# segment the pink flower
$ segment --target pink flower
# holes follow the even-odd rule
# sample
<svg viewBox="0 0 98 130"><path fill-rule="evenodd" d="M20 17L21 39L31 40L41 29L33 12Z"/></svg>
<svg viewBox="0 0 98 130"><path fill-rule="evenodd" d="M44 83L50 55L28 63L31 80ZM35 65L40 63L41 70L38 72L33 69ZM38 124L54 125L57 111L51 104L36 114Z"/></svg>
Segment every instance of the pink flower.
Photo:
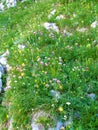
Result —
<svg viewBox="0 0 98 130"><path fill-rule="evenodd" d="M47 87L49 87L49 84L44 85Z"/></svg>
<svg viewBox="0 0 98 130"><path fill-rule="evenodd" d="M60 80L55 81L59 84L60 82Z"/></svg>

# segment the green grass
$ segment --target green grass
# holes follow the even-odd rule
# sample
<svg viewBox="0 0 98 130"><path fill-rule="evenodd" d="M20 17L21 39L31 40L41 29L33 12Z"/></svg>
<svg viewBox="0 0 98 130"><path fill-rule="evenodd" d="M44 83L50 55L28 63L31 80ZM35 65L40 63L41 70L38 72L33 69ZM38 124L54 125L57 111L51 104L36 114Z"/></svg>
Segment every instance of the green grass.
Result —
<svg viewBox="0 0 98 130"><path fill-rule="evenodd" d="M32 110L41 110L50 111L51 116L56 116L64 122L64 114L68 119L71 115L73 117L73 121L72 125L68 126L68 130L98 130L98 95L98 31L98 25L95 29L91 28L91 23L98 19L98 7L97 0L91 1L93 0L80 0L71 2L67 4L64 0L54 0L40 1L36 3L29 1L23 3L19 3L15 8L6 9L4 12L0 13L0 55L8 49L10 53L8 57L8 62L12 69L8 72L11 77L11 89L7 91L3 96L6 105L4 106L0 105L0 127L3 130L7 129L7 123L10 119L12 117L14 121L13 124L14 130L30 130L31 128L30 123L32 115ZM56 33L52 31L47 31L43 26L44 22L54 22L58 25L60 32ZM54 99L50 93L51 90L55 90L60 92L61 96L57 101ZM86 95L90 93L96 93L96 98L97 99L93 100ZM81 28L84 27L88 29L88 31L83 33L77 31L77 28ZM71 33L72 33L71 37L66 36L62 33L64 29ZM56 9L56 13L48 20L48 16L53 9ZM18 48L18 44L22 44L27 45L25 49L21 50ZM64 14L64 19L60 20L56 20L56 16L61 15L59 14ZM77 119L74 115L74 113L79 113L81 119ZM61 82L59 83L53 80L55 78ZM59 111L59 107L63 107L63 111ZM69 106L65 103L70 102ZM73 14L77 14L74 18ZM96 43L93 42L96 41Z"/></svg>

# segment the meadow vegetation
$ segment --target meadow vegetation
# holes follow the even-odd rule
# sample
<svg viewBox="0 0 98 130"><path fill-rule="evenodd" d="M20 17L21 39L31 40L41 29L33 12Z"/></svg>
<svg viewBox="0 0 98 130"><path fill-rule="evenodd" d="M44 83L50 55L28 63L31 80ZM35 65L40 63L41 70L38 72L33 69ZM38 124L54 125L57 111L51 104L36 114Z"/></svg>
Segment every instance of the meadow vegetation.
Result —
<svg viewBox="0 0 98 130"><path fill-rule="evenodd" d="M6 9L4 12L0 12L0 55L4 53L7 50L9 50L8 60L8 64L12 67L6 76L10 75L11 79L10 82L11 88L4 93L0 95L0 126L1 130L7 130L9 120L13 117L13 130L31 130L31 124L30 124L33 112L39 110L43 110L47 112L51 113L51 117L55 116L63 122L71 117L72 117L72 123L65 128L65 130L98 130L98 26L93 27L92 23L98 20L98 5L97 0L81 0L73 1L68 3L63 0L49 0L34 2L27 0L26 2L22 3L19 2L17 6L13 8ZM49 30L44 27L45 22L51 23L55 23L59 30L59 33L51 29ZM52 123L51 120L44 119L40 119L42 123L46 126ZM53 14L50 13L55 10ZM91 95L95 95L92 97Z"/></svg>

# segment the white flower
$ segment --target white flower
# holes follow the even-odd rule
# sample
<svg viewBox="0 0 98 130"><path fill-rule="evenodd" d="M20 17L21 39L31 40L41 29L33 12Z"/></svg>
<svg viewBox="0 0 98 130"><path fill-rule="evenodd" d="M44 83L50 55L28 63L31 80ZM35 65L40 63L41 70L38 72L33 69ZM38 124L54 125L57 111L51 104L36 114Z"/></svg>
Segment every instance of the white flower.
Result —
<svg viewBox="0 0 98 130"><path fill-rule="evenodd" d="M0 10L3 11L4 10L4 6L3 3L0 3Z"/></svg>
<svg viewBox="0 0 98 130"><path fill-rule="evenodd" d="M23 45L20 45L19 43L18 47L19 49L23 49L27 46Z"/></svg>
<svg viewBox="0 0 98 130"><path fill-rule="evenodd" d="M53 12L52 10L48 16L48 18L50 18L55 14L56 10L54 8Z"/></svg>
<svg viewBox="0 0 98 130"><path fill-rule="evenodd" d="M66 105L70 105L71 103L70 102L66 102Z"/></svg>
<svg viewBox="0 0 98 130"><path fill-rule="evenodd" d="M44 22L44 27L48 30L52 30L56 32L59 32L58 25L57 27L55 23L50 23L46 22L45 24Z"/></svg>
<svg viewBox="0 0 98 130"><path fill-rule="evenodd" d="M62 15L60 15L56 17L56 20L64 19L64 16Z"/></svg>
<svg viewBox="0 0 98 130"><path fill-rule="evenodd" d="M68 119L67 118L66 114L65 116L64 114L64 120Z"/></svg>
<svg viewBox="0 0 98 130"><path fill-rule="evenodd" d="M77 14L73 13L73 17L76 17L76 15Z"/></svg>
<svg viewBox="0 0 98 130"><path fill-rule="evenodd" d="M98 21L94 21L91 25L92 28L96 28L97 25L98 27Z"/></svg>

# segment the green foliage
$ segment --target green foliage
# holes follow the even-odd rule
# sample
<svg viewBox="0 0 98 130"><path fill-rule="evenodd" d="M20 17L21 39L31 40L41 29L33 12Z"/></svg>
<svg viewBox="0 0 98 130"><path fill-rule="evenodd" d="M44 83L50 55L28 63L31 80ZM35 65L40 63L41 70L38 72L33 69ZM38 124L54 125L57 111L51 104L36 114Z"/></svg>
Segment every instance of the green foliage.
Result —
<svg viewBox="0 0 98 130"><path fill-rule="evenodd" d="M19 3L15 8L6 9L4 12L0 13L0 55L8 49L10 53L8 60L9 65L13 67L9 72L11 79L10 83L12 88L4 94L3 98L6 103L5 109L1 102L0 109L0 128L5 124L13 117L13 124L14 130L18 129L25 130L30 130L31 128L30 123L32 115L32 111L37 110L35 109L48 111L54 116L56 116L64 122L64 116L66 115L68 119L71 115L73 119L73 123L65 129L72 130L97 130L98 128L98 88L98 44L98 26L95 28L91 28L91 23L98 19L98 6L97 1L91 1L87 0L71 1L67 4L66 4L65 0L57 1L59 0L38 1L40 2L35 3L29 0L29 1L23 3ZM51 31L46 30L43 26L44 22L55 22L59 28L60 32L58 33ZM60 98L56 99L50 93L51 90L54 90L60 93ZM41 118L39 122L43 123L46 126L47 122L51 124L50 120L45 118ZM53 9L56 9L56 13L49 19L48 16ZM94 100L87 96L87 95L93 93L97 96ZM60 15L64 15L64 19L58 20L55 18ZM88 31L80 32L77 30L85 27ZM19 49L18 46L19 44L27 46L23 49ZM74 113L79 113L79 118L75 117ZM64 31L65 30L71 34L69 36Z"/></svg>

